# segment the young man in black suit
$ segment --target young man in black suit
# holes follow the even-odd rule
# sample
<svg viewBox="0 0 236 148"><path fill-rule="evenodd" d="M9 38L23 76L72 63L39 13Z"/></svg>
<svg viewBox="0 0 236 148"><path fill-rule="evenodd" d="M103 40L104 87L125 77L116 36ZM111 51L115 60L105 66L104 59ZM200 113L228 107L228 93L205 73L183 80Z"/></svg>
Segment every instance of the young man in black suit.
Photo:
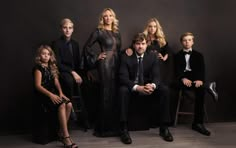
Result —
<svg viewBox="0 0 236 148"><path fill-rule="evenodd" d="M194 49L192 47L194 43L194 36L191 32L187 32L183 34L182 34L180 38L180 41L183 47L183 49L176 54L175 57L175 68L179 86L184 89L190 89L194 91L196 97L195 101L194 116L194 120L192 125L192 129L204 135L209 136L210 136L210 131L208 131L205 127L203 123L204 121L204 98L206 86L205 83L205 67L204 58L202 54Z"/></svg>
<svg viewBox="0 0 236 148"><path fill-rule="evenodd" d="M165 141L173 141L173 138L169 130L167 125L170 120L169 111L169 107L168 88L160 83L158 59L157 59L155 54L146 52L147 44L146 36L142 33L138 33L134 38L132 42L133 47L136 51L130 56L124 54L121 59L121 63L119 72L120 84L119 95L121 112L120 113L120 119L121 133L120 137L122 142L126 144L131 144L132 140L129 134L127 125L128 121L128 111L129 103L130 99L134 99L137 97L142 97L142 99L159 99L160 103L160 107L159 108L161 113L160 118L160 136L162 136Z"/></svg>
<svg viewBox="0 0 236 148"><path fill-rule="evenodd" d="M71 38L74 30L74 25L73 23L70 19L66 18L61 21L61 22L60 26L62 34L62 36L58 39L52 42L52 48L55 52L58 66L60 74L60 82L61 80L63 90L66 96L71 99L73 92L74 84L78 84L79 86L82 82L82 79L79 73L80 69L80 61L81 63L80 56L80 51L78 42Z"/></svg>

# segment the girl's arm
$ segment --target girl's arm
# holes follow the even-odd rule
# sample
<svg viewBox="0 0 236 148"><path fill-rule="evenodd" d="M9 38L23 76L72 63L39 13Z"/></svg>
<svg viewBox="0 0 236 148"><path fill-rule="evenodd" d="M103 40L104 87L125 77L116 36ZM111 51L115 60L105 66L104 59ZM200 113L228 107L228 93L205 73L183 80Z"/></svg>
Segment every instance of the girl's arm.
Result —
<svg viewBox="0 0 236 148"><path fill-rule="evenodd" d="M162 48L161 46L161 51L158 55L159 57L162 61L166 61L168 59L168 55L169 49L168 42L166 42L166 43Z"/></svg>
<svg viewBox="0 0 236 148"><path fill-rule="evenodd" d="M34 75L35 81L34 79L35 83L34 82L35 86L35 87L37 90L38 91L43 94L49 97L54 104L57 104L61 102L63 100L58 96L49 91L41 85L42 77L42 73L38 70L37 69L34 71Z"/></svg>
<svg viewBox="0 0 236 148"><path fill-rule="evenodd" d="M168 54L165 54L165 55L162 60L165 61L168 59Z"/></svg>
<svg viewBox="0 0 236 148"><path fill-rule="evenodd" d="M161 53L159 53L158 56L158 58L162 60L162 61L166 61L168 58L168 54L165 54L163 57Z"/></svg>

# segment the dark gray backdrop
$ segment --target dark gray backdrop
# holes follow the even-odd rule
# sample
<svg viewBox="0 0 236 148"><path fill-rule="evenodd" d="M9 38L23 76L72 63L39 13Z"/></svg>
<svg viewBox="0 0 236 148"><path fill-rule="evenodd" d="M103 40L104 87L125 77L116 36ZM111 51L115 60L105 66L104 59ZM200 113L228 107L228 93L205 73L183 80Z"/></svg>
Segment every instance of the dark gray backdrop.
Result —
<svg viewBox="0 0 236 148"><path fill-rule="evenodd" d="M120 22L120 29L123 43L122 48L127 47L130 43L132 36L137 32L141 32L147 20L152 17L156 17L160 22L167 37L167 39L174 52L180 50L179 38L180 34L187 31L195 33L195 47L204 54L207 68L207 80L213 80L217 81L219 94L219 101L216 105L208 96L207 103L209 118L210 122L236 121L236 97L234 84L236 81L235 75L236 67L235 48L234 44L236 31L235 30L236 22L235 18L236 14L236 9L234 8L236 1L232 0L227 0L219 2L212 0L147 0L143 1L131 0L115 0L117 1L105 0L101 1L89 0L84 1L80 0L47 0L35 1L30 0L18 1L7 1L0 6L1 25L0 30L1 35L0 42L0 48L1 52L0 63L1 74L0 79L0 133L7 133L24 132L29 130L31 126L31 102L33 98L33 86L31 69L33 65L33 60L35 49L41 42L49 42L55 39L59 36L59 24L61 19L65 17L71 18L75 24L74 38L79 41L81 50L90 33L96 28L98 21L98 16L104 8L111 7L115 11Z"/></svg>

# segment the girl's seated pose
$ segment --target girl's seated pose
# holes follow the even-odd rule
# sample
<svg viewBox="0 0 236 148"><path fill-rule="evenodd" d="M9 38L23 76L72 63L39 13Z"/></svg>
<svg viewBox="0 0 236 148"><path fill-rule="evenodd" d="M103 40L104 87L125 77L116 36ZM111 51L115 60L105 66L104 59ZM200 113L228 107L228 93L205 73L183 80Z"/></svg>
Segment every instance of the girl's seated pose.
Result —
<svg viewBox="0 0 236 148"><path fill-rule="evenodd" d="M71 112L72 106L72 102L71 104L70 99L65 96L62 91L58 78L58 70L56 65L56 61L54 53L50 47L46 45L41 45L37 51L35 59L34 76L34 84L36 91L37 101L41 103L47 111L57 111L59 123L59 127L58 135L60 140L64 145L65 148L77 148L78 146L74 143L70 137L68 130L67 123Z"/></svg>

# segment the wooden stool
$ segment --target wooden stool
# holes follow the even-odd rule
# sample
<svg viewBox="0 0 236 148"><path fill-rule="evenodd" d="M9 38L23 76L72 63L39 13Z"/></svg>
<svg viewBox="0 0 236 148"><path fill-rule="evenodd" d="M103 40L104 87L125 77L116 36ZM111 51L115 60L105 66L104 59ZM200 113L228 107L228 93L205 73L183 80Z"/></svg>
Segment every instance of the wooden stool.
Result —
<svg viewBox="0 0 236 148"><path fill-rule="evenodd" d="M186 94L187 92L191 92L192 94L192 91L190 90L186 90L180 89L179 91L178 98L177 107L175 117L174 126L177 126L178 120L178 116L181 115L187 115L194 116L194 112L192 111L180 111L180 107L183 103L182 102L186 99L191 99L193 100L189 100L193 103L194 103L194 98L191 96L187 96ZM208 121L208 117L205 105L204 103L204 110L205 114L206 122Z"/></svg>

